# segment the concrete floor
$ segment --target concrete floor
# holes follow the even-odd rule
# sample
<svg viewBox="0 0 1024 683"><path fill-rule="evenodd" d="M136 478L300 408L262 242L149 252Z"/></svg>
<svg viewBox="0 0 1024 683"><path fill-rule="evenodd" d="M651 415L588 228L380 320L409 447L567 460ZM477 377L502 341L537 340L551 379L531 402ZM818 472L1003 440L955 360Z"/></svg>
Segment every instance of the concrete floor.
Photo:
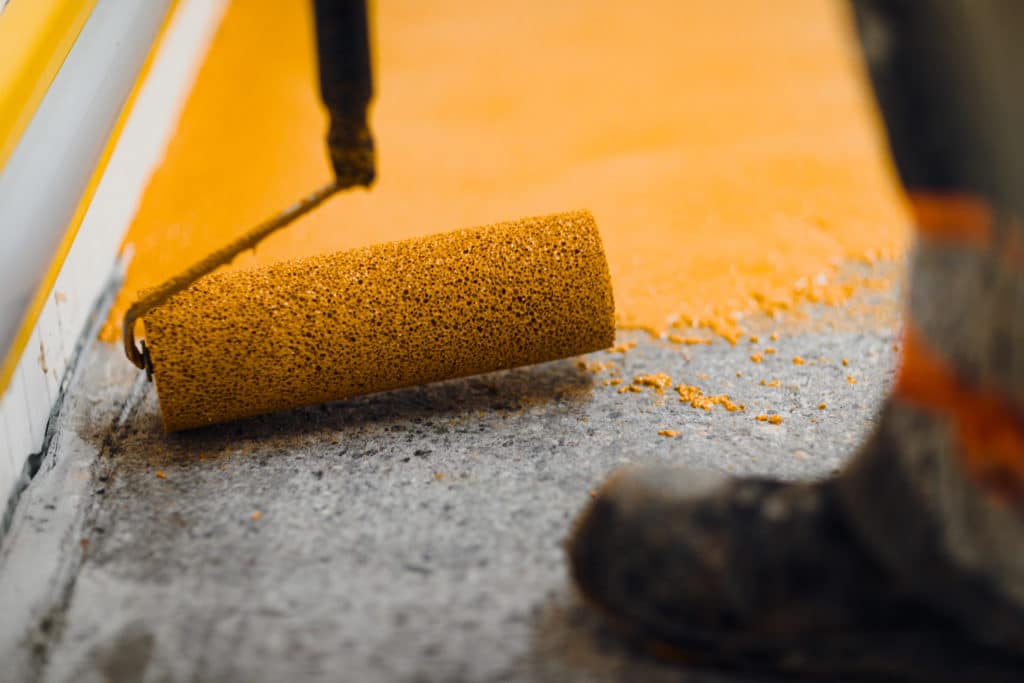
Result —
<svg viewBox="0 0 1024 683"><path fill-rule="evenodd" d="M750 361L750 343L686 347L629 336L641 342L627 353L592 353L587 362L613 361L625 379L657 370L746 404L746 412L700 411L680 402L674 391L621 394L600 382L610 374L581 368L572 360L314 407L185 434L167 436L161 430L155 391L115 347L93 342L84 350L59 413L41 469L23 495L0 551L0 681L652 681L721 682L741 680L667 664L631 648L578 601L568 580L562 544L573 518L608 472L625 463L671 462L792 479L816 478L836 472L868 427L892 375L894 330L886 327L861 331L822 331L783 336L760 365ZM758 413L779 414L781 426L755 421ZM661 428L678 431L676 439L657 435ZM795 355L815 362L794 366Z"/></svg>

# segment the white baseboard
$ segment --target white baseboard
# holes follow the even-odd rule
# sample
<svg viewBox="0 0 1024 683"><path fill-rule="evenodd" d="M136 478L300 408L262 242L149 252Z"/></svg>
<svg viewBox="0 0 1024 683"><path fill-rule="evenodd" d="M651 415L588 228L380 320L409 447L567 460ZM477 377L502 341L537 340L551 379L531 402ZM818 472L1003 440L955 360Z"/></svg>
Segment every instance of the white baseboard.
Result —
<svg viewBox="0 0 1024 683"><path fill-rule="evenodd" d="M141 84L71 248L52 287L11 380L0 401L0 523L23 479L27 461L44 447L46 425L57 402L83 332L89 327L89 318L109 282L117 260L119 245L133 218L151 174L160 163L205 54L227 7L227 0L180 0L165 30L145 81ZM73 60L75 50L90 49L77 42L67 60ZM99 4L120 2L126 0L101 0ZM114 40L117 36L103 36L102 40ZM85 28L80 37L90 38Z"/></svg>

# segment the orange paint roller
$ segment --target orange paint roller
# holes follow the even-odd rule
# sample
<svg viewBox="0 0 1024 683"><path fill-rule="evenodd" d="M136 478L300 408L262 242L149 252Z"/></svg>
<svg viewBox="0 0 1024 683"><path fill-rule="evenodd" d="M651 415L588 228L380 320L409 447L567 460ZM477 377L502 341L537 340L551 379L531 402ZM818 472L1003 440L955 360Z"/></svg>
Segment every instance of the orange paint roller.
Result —
<svg viewBox="0 0 1024 683"><path fill-rule="evenodd" d="M608 267L595 221L589 212L580 211L503 223L285 262L261 268L207 275L152 304L136 309L125 322L126 344L155 380L164 426L172 432L289 408L563 358L609 347L614 341L613 299ZM130 335L136 317L143 318L146 336L141 354Z"/></svg>

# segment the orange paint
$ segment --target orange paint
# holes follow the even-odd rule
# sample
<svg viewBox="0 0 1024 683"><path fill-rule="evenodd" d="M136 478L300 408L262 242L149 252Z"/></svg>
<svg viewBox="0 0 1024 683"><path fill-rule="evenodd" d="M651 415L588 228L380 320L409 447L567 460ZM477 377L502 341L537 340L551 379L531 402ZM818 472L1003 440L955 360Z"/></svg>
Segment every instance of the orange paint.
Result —
<svg viewBox="0 0 1024 683"><path fill-rule="evenodd" d="M789 0L784 6L753 0L718 2L651 0L637 3L523 2L512 12L503 5L462 0L375 4L376 101L371 121L379 146L379 179L372 191L346 193L237 261L240 267L579 207L591 208L600 225L612 271L619 325L663 332L674 323L702 325L733 342L739 339L744 316L760 311L784 311L821 294L845 261L864 257L900 257L908 243L907 223L877 130L842 3L823 0ZM162 281L329 179L322 139L325 123L316 88L310 2L249 1L232 3L195 85L162 166L152 178L126 240L136 251L105 336L115 338L121 315L138 291ZM838 302L849 293L840 287L827 300Z"/></svg>
<svg viewBox="0 0 1024 683"><path fill-rule="evenodd" d="M672 382L671 377L664 373L657 373L634 377L633 384L637 386L646 386L654 389L656 393L661 394L665 389L670 387Z"/></svg>
<svg viewBox="0 0 1024 683"><path fill-rule="evenodd" d="M684 337L677 335L669 335L668 340L673 343L677 344L694 345L705 345L713 343L711 339L699 337Z"/></svg>
<svg viewBox="0 0 1024 683"><path fill-rule="evenodd" d="M733 412L745 410L745 405L732 402L729 396L724 394L707 396L699 387L686 385L680 385L675 388L680 397L680 402L687 403L694 408L710 411L716 405L723 407L729 412Z"/></svg>
<svg viewBox="0 0 1024 683"><path fill-rule="evenodd" d="M925 342L912 326L908 325L904 333L902 364L898 371L894 392L899 399L949 419L953 426L962 462L976 481L1002 500L1024 501L1024 407L1012 405L1007 398L994 389L966 385Z"/></svg>

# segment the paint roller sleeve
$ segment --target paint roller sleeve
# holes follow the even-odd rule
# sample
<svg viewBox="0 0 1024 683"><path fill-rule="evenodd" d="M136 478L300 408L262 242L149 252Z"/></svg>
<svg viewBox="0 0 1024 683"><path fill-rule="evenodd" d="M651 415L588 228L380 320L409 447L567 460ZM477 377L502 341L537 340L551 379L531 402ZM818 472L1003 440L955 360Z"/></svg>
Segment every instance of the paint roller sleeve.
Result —
<svg viewBox="0 0 1024 683"><path fill-rule="evenodd" d="M144 323L165 430L176 431L306 405L557 359L607 348L614 341L614 306L608 267L595 221L589 212L579 211L498 224L290 261L252 270L217 273L207 276L146 315Z"/></svg>

